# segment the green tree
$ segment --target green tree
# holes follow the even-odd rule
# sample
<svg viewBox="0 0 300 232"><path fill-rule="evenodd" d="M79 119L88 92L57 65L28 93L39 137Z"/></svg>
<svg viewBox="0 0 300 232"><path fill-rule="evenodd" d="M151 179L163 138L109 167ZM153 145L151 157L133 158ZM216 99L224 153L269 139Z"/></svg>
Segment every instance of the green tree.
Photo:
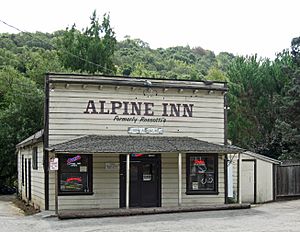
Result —
<svg viewBox="0 0 300 232"><path fill-rule="evenodd" d="M22 75L16 70L10 67L6 67L0 70L0 179L2 182L0 185L4 182L10 182L16 178L16 165L15 148L16 144L42 128L43 108L43 92L37 89L35 83Z"/></svg>
<svg viewBox="0 0 300 232"><path fill-rule="evenodd" d="M285 72L290 76L290 80L285 87L285 93L282 98L282 103L280 109L280 116L276 122L276 133L273 139L280 145L281 151L280 159L296 159L300 160L300 37L298 37L293 39L291 44L292 66L286 66Z"/></svg>
<svg viewBox="0 0 300 232"><path fill-rule="evenodd" d="M225 73L216 67L214 66L215 67L211 67L208 71L207 77L206 75L205 78L207 80L220 81L224 81L226 82L228 80Z"/></svg>
<svg viewBox="0 0 300 232"><path fill-rule="evenodd" d="M258 59L257 56L245 57L237 57L229 67L227 74L229 81L229 99L230 103L229 120L228 128L230 137L233 141L233 143L257 152L276 158L281 155L279 144L276 141L276 136L275 126L280 114L279 113L282 102L282 97L285 93L285 87L291 78L285 70L292 65L291 58L289 53L283 52L273 61L266 59Z"/></svg>
<svg viewBox="0 0 300 232"><path fill-rule="evenodd" d="M110 19L109 15L104 15L102 23L100 23L96 15L96 11L94 11L92 17L90 18L91 22L90 26L81 32L76 29L75 25L70 29L67 28L61 39L58 40L58 45L60 49L60 58L64 66L74 71L86 72L91 73L95 73L99 72L105 74L114 74L116 70L113 61L113 55L115 50L116 44L115 32L113 30L110 25Z"/></svg>

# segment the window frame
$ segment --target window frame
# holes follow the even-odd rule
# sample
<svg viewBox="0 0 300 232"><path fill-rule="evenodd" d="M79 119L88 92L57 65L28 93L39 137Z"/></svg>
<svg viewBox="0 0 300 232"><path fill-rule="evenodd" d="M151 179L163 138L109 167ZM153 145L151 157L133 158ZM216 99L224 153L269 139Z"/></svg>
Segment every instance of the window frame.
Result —
<svg viewBox="0 0 300 232"><path fill-rule="evenodd" d="M219 165L218 164L218 154L198 153L187 153L186 156L186 195L217 195L219 194L218 189L218 184L219 180L218 169ZM191 188L189 179L190 175L190 157L192 157L193 156L203 156L207 157L208 156L213 157L214 161L214 173L215 177L214 186L214 190L192 190Z"/></svg>
<svg viewBox="0 0 300 232"><path fill-rule="evenodd" d="M38 170L38 147L36 146L32 148L32 169L34 170Z"/></svg>
<svg viewBox="0 0 300 232"><path fill-rule="evenodd" d="M59 160L59 165L57 179L57 183L58 195L61 196L81 195L92 195L94 194L93 189L93 155L91 154L69 154L63 153L65 154L58 154L57 156ZM75 191L74 192L70 191L61 191L60 186L60 178L62 173L71 173L69 172L63 172L63 170L61 170L61 158L65 156L77 156L75 155L79 155L88 157L88 164L87 168L88 182L89 192L85 192ZM73 172L76 173L78 172Z"/></svg>

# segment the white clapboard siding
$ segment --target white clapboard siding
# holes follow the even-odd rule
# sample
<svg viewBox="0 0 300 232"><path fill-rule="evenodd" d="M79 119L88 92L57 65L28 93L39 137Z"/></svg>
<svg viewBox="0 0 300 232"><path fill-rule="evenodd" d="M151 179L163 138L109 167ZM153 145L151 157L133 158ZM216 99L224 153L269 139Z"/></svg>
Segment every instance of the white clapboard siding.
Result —
<svg viewBox="0 0 300 232"><path fill-rule="evenodd" d="M94 163L93 168L93 185L94 195L67 196L59 196L59 209L77 209L100 208L119 208L119 170L111 171L105 170L105 163L119 163L119 155L115 154L94 154L93 159ZM167 154L162 154L161 159L161 163L162 167L161 171L162 193L162 207L175 206L178 204L178 170L177 161L178 154L174 153L169 153ZM207 204L224 204L224 157L220 155L218 159L218 185L219 195L186 195L186 173L185 154L183 154L182 161L182 206L191 206ZM54 210L54 176L53 172L50 172L50 209Z"/></svg>
<svg viewBox="0 0 300 232"><path fill-rule="evenodd" d="M67 196L59 196L59 209L66 209L101 208L119 208L119 170L111 171L109 170L105 170L105 163L119 163L119 154L94 154L93 157L93 195ZM54 175L51 171L50 176L50 197L49 195L50 200L49 205L50 209L54 209L55 205L54 204Z"/></svg>
<svg viewBox="0 0 300 232"><path fill-rule="evenodd" d="M128 127L159 127L164 129L164 136L187 136L196 138L215 143L223 143L224 137L224 98L221 92L216 92L210 95L205 91L200 91L195 95L192 90L184 90L180 92L176 89L170 89L164 93L162 88L155 88L151 93L145 88L137 87L133 92L131 87L123 86L116 90L115 86L104 86L100 91L97 85L89 85L85 88L78 84L73 84L66 88L61 84L55 84L53 91L50 91L49 106L49 144L51 145L66 141L87 134L116 135L128 135ZM152 109L154 116L132 115L123 115L121 108L116 111L119 114L88 114L84 113L87 107L89 100L94 100L97 112L100 107L99 100L106 101L105 106L105 111L111 107L110 101L147 102L155 103ZM192 117L174 117L162 116L162 103L183 104L193 104L193 110ZM141 121L142 116L148 119L165 119L167 122L157 122ZM137 122L119 121L115 119L116 116L120 118L136 118ZM128 111L131 112L130 105Z"/></svg>
<svg viewBox="0 0 300 232"><path fill-rule="evenodd" d="M25 159L31 159L31 167L27 167L31 169L31 190L32 198L30 203L34 205L37 208L44 209L45 207L45 199L44 194L45 196L44 187L44 178L43 157L43 143L39 143L35 145L30 147L28 147L19 149L18 156L18 177L20 181L19 182L19 190L18 190L22 197L22 199L26 200L25 189L25 178L27 178L25 174ZM38 170L32 169L32 148L34 147L37 146L38 150ZM24 155L24 184L23 186L21 182L22 178L22 155Z"/></svg>
<svg viewBox="0 0 300 232"><path fill-rule="evenodd" d="M162 157L162 207L174 206L178 205L178 154L163 154ZM182 156L182 206L192 206L204 204L220 204L224 203L224 160L223 156L219 156L218 161L218 187L219 195L186 195L186 156L184 153Z"/></svg>

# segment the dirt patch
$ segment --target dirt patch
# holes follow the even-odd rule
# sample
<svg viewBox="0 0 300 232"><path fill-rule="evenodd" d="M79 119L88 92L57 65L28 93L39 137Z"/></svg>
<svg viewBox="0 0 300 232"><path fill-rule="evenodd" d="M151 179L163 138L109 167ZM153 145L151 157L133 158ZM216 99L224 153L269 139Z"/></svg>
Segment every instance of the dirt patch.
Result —
<svg viewBox="0 0 300 232"><path fill-rule="evenodd" d="M30 215L32 215L40 212L40 210L35 208L35 207L29 204L24 201L17 198L15 198L12 202L25 213L23 214L27 216Z"/></svg>

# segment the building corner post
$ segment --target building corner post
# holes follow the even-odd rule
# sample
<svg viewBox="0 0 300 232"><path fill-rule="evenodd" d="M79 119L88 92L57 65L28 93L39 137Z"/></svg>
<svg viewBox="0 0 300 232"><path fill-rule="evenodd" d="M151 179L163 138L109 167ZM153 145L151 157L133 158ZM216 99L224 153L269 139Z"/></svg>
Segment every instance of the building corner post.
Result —
<svg viewBox="0 0 300 232"><path fill-rule="evenodd" d="M182 154L180 153L178 153L178 206L181 206L182 204Z"/></svg>
<svg viewBox="0 0 300 232"><path fill-rule="evenodd" d="M129 206L129 202L130 188L130 156L129 152L126 156L126 207L128 210Z"/></svg>

